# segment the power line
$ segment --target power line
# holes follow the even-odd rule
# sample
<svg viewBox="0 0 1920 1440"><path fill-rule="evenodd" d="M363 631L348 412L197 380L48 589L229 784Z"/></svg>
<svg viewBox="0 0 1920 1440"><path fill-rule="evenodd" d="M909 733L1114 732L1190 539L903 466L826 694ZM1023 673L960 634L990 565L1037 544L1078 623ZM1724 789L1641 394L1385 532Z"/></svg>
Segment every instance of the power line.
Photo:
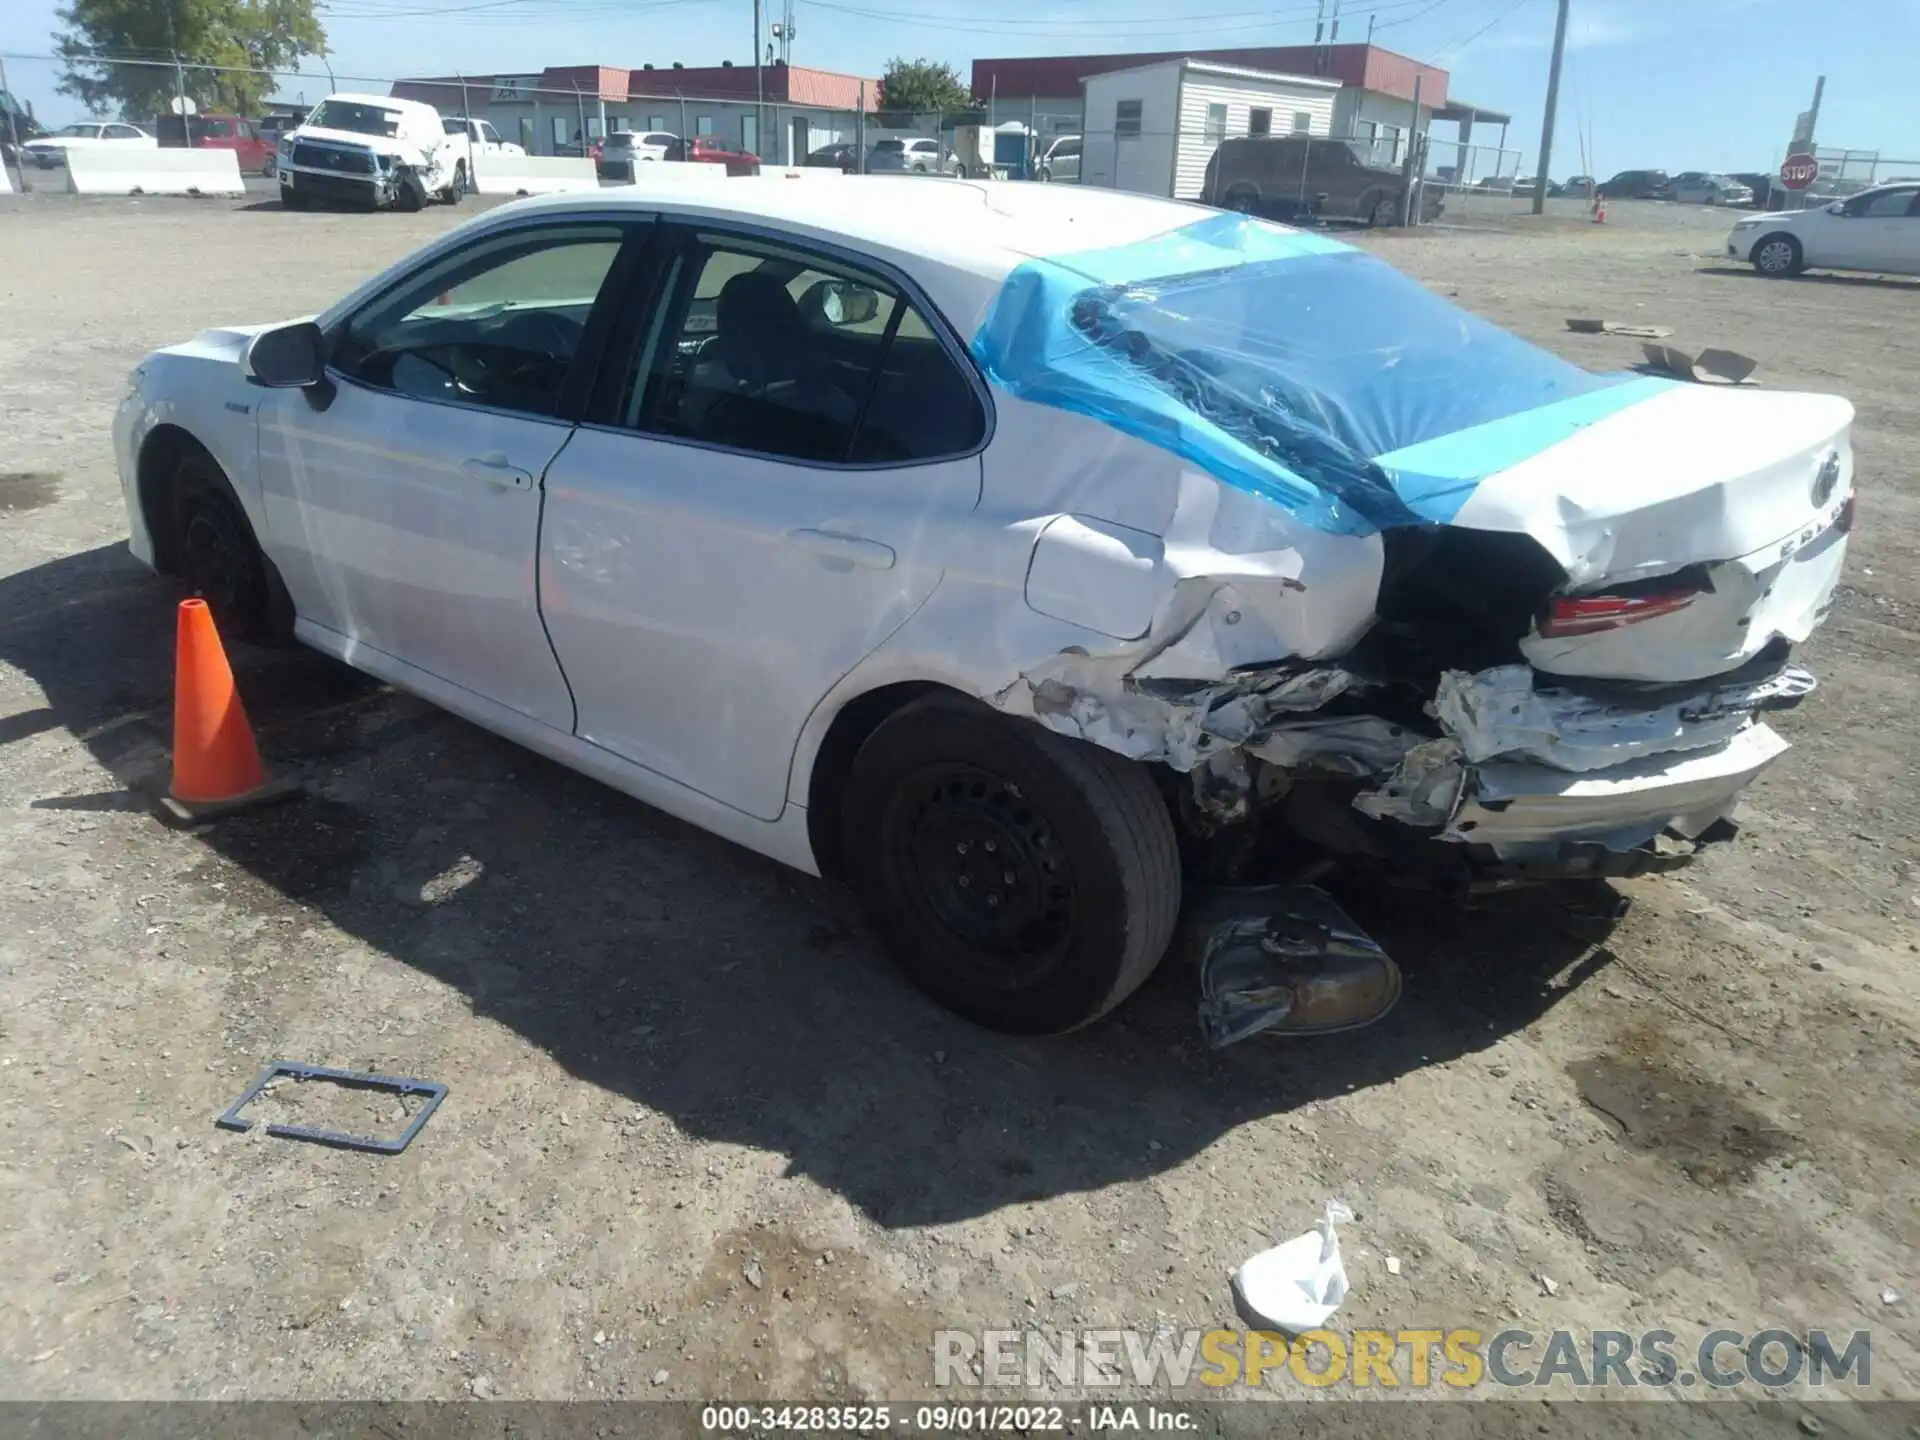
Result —
<svg viewBox="0 0 1920 1440"><path fill-rule="evenodd" d="M1516 0L1509 8L1501 12L1463 40L1446 47L1436 53L1435 60L1449 59L1475 42L1495 27L1510 17L1531 0Z"/></svg>

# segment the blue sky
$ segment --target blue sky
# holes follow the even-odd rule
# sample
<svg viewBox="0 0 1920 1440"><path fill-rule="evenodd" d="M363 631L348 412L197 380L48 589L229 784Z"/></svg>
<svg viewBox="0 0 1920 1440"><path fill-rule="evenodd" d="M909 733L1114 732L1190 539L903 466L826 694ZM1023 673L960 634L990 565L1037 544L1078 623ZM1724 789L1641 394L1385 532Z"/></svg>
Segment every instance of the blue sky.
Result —
<svg viewBox="0 0 1920 1440"><path fill-rule="evenodd" d="M1920 163L1920 111L1913 82L1920 53L1920 0L1575 0L1553 173L1562 178L1583 169L1579 131L1592 133L1588 165L1603 176L1627 167L1755 169L1774 165L1819 73L1828 77L1818 139ZM751 0L329 0L323 10L336 74L380 77L454 71L535 72L549 64L750 63ZM1315 0L1188 0L1179 10L1152 0L796 0L795 63L876 75L896 53L950 61L966 76L975 56L1155 50L1310 42ZM1376 18L1375 42L1450 70L1454 95L1515 115L1509 144L1524 151L1529 170L1537 147L1554 0L1342 0L1342 40L1365 38L1369 13ZM10 56L48 53L58 0L10 0L0 7L0 41L13 87L51 121L78 118L74 103L55 94L53 67ZM302 81L310 101L326 86Z"/></svg>

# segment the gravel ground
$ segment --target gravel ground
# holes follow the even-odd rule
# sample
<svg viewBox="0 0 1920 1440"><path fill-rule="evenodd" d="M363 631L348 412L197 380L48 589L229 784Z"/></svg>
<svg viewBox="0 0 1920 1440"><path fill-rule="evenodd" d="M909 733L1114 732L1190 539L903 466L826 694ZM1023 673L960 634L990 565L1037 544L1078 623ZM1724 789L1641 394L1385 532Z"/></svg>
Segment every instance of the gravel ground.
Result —
<svg viewBox="0 0 1920 1440"><path fill-rule="evenodd" d="M1366 242L1444 294L1590 367L1633 364L1635 344L1565 332L1568 314L1648 322L1756 357L1765 384L1838 390L1857 404L1862 515L1843 598L1807 657L1826 683L1781 725L1797 746L1752 793L1741 840L1685 874L1621 886L1633 907L1612 927L1545 894L1460 911L1402 897L1352 900L1407 970L1407 998L1386 1023L1338 1041L1201 1050L1188 978L1166 970L1106 1024L1064 1040L1022 1043L968 1029L896 980L828 891L311 656L240 653L235 661L266 752L311 777L308 799L188 836L159 827L125 790L166 746L173 591L130 561L107 427L127 371L147 350L212 323L308 312L453 221L451 215L284 214L268 199L222 204L27 196L0 206L0 1225L0 1395L18 1398L900 1398L930 1393L935 1329L1233 1326L1227 1274L1270 1238L1304 1230L1333 1195L1359 1212L1346 1234L1352 1327L1873 1329L1872 1396L1915 1398L1920 871L1916 790L1920 631L1912 378L1920 361L1920 286L1868 277L1768 283L1719 262L1722 216L1622 203L1604 228L1567 203L1537 221L1511 201L1458 206L1445 229ZM452 1093L407 1155L387 1160L214 1130L211 1120L276 1057L436 1079ZM1736 1396L1722 1405L1666 1407L1660 1433L1793 1434L1805 1407ZM399 1124L392 1106L325 1111L319 1096L280 1094L281 1114ZM1476 1433L1535 1433L1538 1408L1497 1406ZM1829 1433L1875 1433L1892 1419L1825 1405Z"/></svg>

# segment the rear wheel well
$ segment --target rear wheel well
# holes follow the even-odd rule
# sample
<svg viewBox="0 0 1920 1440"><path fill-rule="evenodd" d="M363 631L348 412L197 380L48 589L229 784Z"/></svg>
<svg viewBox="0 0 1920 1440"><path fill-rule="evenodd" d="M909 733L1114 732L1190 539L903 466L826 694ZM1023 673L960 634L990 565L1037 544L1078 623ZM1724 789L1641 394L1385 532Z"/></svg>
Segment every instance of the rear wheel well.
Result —
<svg viewBox="0 0 1920 1440"><path fill-rule="evenodd" d="M814 758L808 789L808 832L814 857L822 875L829 879L843 878L840 841L844 787L855 757L867 738L897 711L921 697L938 692L962 693L931 681L913 681L883 686L852 699L836 714Z"/></svg>

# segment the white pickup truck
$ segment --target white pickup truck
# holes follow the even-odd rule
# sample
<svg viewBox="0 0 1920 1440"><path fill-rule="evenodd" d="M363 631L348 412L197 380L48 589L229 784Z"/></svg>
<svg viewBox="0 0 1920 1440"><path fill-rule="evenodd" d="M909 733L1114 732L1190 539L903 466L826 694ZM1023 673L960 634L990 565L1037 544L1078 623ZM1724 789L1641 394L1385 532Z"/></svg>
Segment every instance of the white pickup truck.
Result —
<svg viewBox="0 0 1920 1440"><path fill-rule="evenodd" d="M315 201L337 200L384 209L418 210L432 198L456 205L469 190L473 173L474 131L491 134L491 144L506 154L521 148L505 146L483 121L445 120L433 106L386 96L338 94L327 97L299 127L282 137L275 162L283 205L302 210Z"/></svg>

